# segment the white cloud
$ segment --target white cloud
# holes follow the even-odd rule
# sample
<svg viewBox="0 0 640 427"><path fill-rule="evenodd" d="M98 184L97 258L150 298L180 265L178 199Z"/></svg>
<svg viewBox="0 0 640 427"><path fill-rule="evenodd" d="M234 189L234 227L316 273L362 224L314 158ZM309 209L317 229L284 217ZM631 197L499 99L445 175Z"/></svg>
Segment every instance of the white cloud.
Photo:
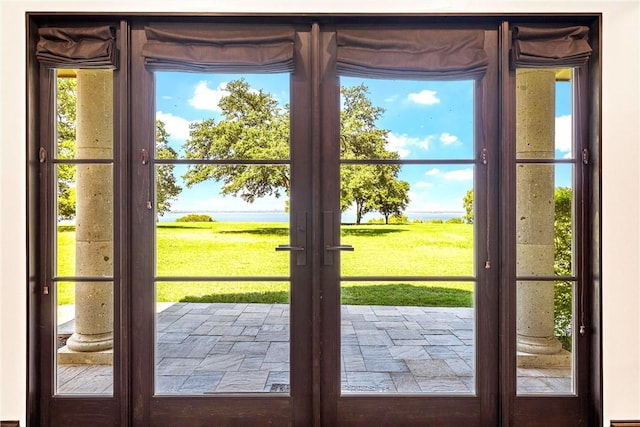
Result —
<svg viewBox="0 0 640 427"><path fill-rule="evenodd" d="M449 133L445 132L440 135L439 139L442 143L446 145L450 145L460 141L459 140L458 137Z"/></svg>
<svg viewBox="0 0 640 427"><path fill-rule="evenodd" d="M206 81L200 81L195 88L193 97L189 99L189 104L196 109L213 111L217 112L221 111L218 105L220 99L229 93L225 90L227 83L225 82L221 82L216 89L211 89Z"/></svg>
<svg viewBox="0 0 640 427"><path fill-rule="evenodd" d="M385 102L389 103L393 102L397 100L399 96L396 94L391 96L390 96L384 99Z"/></svg>
<svg viewBox="0 0 640 427"><path fill-rule="evenodd" d="M410 152L410 147L418 147L424 150L429 150L429 146L434 137L432 136L427 136L426 138L422 139L411 137L405 134L400 135L392 133L387 134L387 148L391 151L397 151L401 158L406 158Z"/></svg>
<svg viewBox="0 0 640 427"><path fill-rule="evenodd" d="M407 139L406 135L397 135L393 133L389 133L387 136L387 148L388 150L397 152L401 158L405 158L409 155L410 151L407 147Z"/></svg>
<svg viewBox="0 0 640 427"><path fill-rule="evenodd" d="M566 153L570 155L572 148L572 119L571 115L566 115L562 116L555 117L555 146L556 150Z"/></svg>
<svg viewBox="0 0 640 427"><path fill-rule="evenodd" d="M413 102L418 104L425 105L431 105L440 103L440 99L436 96L437 92L430 90L422 90L421 92L415 93L411 93L408 95L408 99Z"/></svg>
<svg viewBox="0 0 640 427"><path fill-rule="evenodd" d="M433 184L429 182L420 181L413 184L413 186L417 188L426 188L433 187Z"/></svg>
<svg viewBox="0 0 640 427"><path fill-rule="evenodd" d="M170 137L181 140L187 140L189 137L189 125L193 123L179 116L175 116L170 113L165 113L161 111L156 111L156 119L161 121L165 124L165 128Z"/></svg>
<svg viewBox="0 0 640 427"><path fill-rule="evenodd" d="M435 168L428 170L425 174L425 175L430 176L435 176L440 174L441 173L440 169L436 168Z"/></svg>
<svg viewBox="0 0 640 427"><path fill-rule="evenodd" d="M473 168L466 168L468 169L463 169L450 171L443 174L443 176L446 180L459 181L473 181Z"/></svg>

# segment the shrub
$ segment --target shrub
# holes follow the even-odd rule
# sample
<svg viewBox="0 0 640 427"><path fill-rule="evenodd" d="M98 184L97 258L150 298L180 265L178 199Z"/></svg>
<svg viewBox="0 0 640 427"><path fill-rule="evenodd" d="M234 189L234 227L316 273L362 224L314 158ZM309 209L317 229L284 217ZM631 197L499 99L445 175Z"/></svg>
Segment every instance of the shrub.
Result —
<svg viewBox="0 0 640 427"><path fill-rule="evenodd" d="M202 214L188 214L188 215L181 217L176 220L176 222L214 222L213 218L211 216Z"/></svg>
<svg viewBox="0 0 640 427"><path fill-rule="evenodd" d="M572 215L572 188L560 187L555 189L554 254L554 270L557 275L571 276L572 272L572 228L573 224ZM554 297L555 327L555 334L562 344L564 349L571 351L572 347L573 323L573 282L556 282Z"/></svg>
<svg viewBox="0 0 640 427"><path fill-rule="evenodd" d="M405 215L399 214L401 215L396 214L392 215L389 219L389 224L408 224L409 222L408 217Z"/></svg>
<svg viewBox="0 0 640 427"><path fill-rule="evenodd" d="M450 224L463 224L464 222L465 221L461 218L451 218L445 221L447 222L445 223Z"/></svg>

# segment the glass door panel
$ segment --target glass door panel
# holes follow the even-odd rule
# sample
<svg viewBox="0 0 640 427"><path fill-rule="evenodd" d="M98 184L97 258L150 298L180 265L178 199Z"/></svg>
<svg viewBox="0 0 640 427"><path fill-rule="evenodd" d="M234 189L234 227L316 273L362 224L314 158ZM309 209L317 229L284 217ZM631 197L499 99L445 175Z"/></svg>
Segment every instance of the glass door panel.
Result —
<svg viewBox="0 0 640 427"><path fill-rule="evenodd" d="M477 256L473 215L473 194L475 171L473 125L474 82L425 82L372 80L341 78L340 168L341 242L353 246L354 253L343 253L341 260L341 390L342 394L373 393L476 394L475 358L476 354L475 324L476 262Z"/></svg>
<svg viewBox="0 0 640 427"><path fill-rule="evenodd" d="M155 229L155 394L290 393L289 320L290 282L289 254L275 250L290 251L289 212L290 174L289 125L289 75L236 75L173 73L157 72L156 77L156 134L154 166L156 224Z"/></svg>
<svg viewBox="0 0 640 427"><path fill-rule="evenodd" d="M584 161L576 157L575 125L573 69L517 69L516 74L516 219L516 255L517 335L516 339L518 372L517 391L518 395L576 394L577 340L581 319L576 315L578 308L578 287L577 242L582 238L577 231L581 214L577 198L582 184L578 179L578 165Z"/></svg>
<svg viewBox="0 0 640 427"><path fill-rule="evenodd" d="M51 288L46 291L55 297L54 320L54 394L112 395L114 380L114 248L118 243L113 239L118 222L114 213L114 173L113 72L109 70L92 70L71 69L55 71L55 147L53 151L53 178L55 193L52 222L54 226Z"/></svg>

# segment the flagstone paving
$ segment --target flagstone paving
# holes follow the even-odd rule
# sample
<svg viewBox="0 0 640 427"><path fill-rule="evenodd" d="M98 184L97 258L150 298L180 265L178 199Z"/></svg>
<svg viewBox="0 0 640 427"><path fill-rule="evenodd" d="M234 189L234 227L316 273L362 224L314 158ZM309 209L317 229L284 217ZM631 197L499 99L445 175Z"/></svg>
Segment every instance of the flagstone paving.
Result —
<svg viewBox="0 0 640 427"><path fill-rule="evenodd" d="M157 313L156 394L199 394L245 392L289 392L289 305L280 304L175 303ZM473 308L362 306L342 306L341 371L342 393L462 393L471 394L475 392L473 330ZM58 393L110 393L112 389L111 366L89 365L59 365L58 370ZM518 369L518 392L523 393L571 393L570 369Z"/></svg>

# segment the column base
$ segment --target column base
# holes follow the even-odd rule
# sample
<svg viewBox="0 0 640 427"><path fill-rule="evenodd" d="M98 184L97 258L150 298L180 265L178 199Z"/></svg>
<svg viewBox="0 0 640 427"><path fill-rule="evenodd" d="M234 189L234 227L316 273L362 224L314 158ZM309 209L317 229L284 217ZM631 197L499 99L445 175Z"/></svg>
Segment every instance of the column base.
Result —
<svg viewBox="0 0 640 427"><path fill-rule="evenodd" d="M71 364L84 365L113 365L113 349L110 349L101 351L91 352L75 351L68 348L68 346L64 346L58 350L58 364L67 365Z"/></svg>
<svg viewBox="0 0 640 427"><path fill-rule="evenodd" d="M517 351L524 353L546 355L559 353L562 349L562 345L558 339L552 336L548 337L535 337L517 334Z"/></svg>
<svg viewBox="0 0 640 427"><path fill-rule="evenodd" d="M524 368L538 368L571 367L571 353L563 349L559 340L553 336L549 337L534 337L522 335L517 335L517 367Z"/></svg>
<svg viewBox="0 0 640 427"><path fill-rule="evenodd" d="M566 350L562 349L561 351L555 354L534 354L521 352L517 352L517 368L562 368L571 367L572 361L572 354Z"/></svg>
<svg viewBox="0 0 640 427"><path fill-rule="evenodd" d="M113 347L113 333L111 332L99 334L82 334L74 332L68 339L66 343L68 348L71 350L79 352L95 352L112 349Z"/></svg>

